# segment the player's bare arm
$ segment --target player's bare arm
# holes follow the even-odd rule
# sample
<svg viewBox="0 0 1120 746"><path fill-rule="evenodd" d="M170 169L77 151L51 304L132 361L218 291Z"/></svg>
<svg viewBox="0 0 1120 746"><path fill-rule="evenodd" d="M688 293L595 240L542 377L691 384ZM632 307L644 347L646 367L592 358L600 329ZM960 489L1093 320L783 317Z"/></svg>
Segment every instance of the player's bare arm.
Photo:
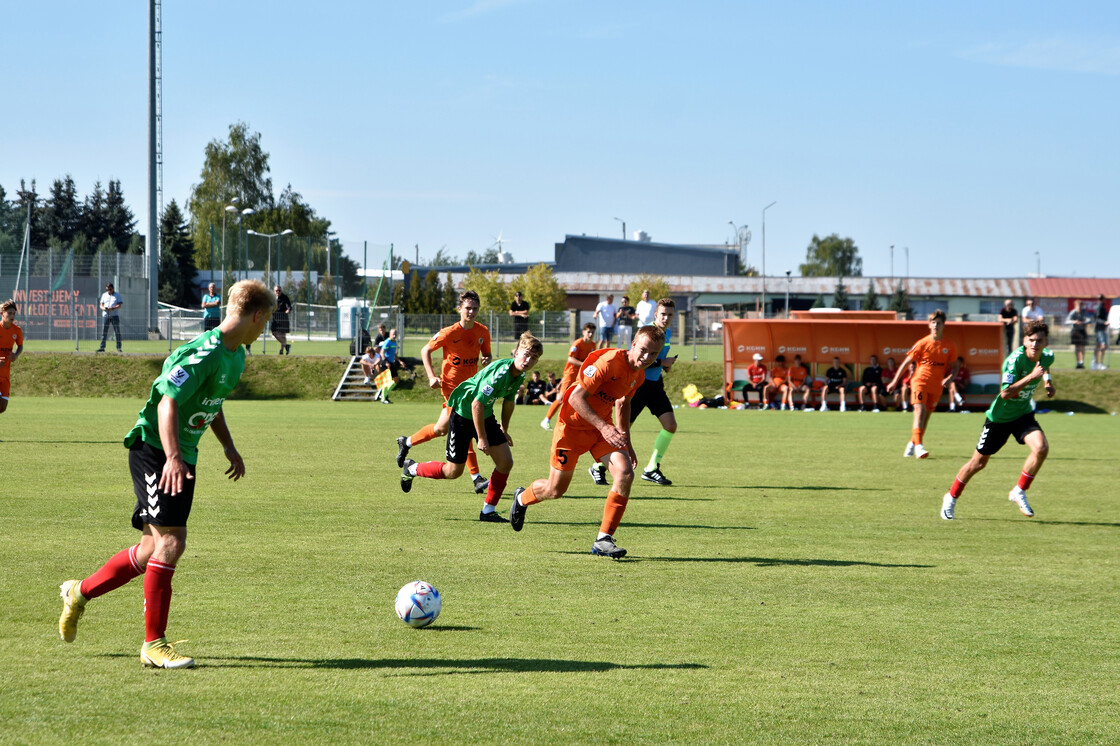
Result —
<svg viewBox="0 0 1120 746"><path fill-rule="evenodd" d="M224 416L224 409L221 409L211 424L211 430L222 445L224 453L230 463L229 468L224 472L228 478L237 481L246 473L244 461L234 445L233 440Z"/></svg>
<svg viewBox="0 0 1120 746"><path fill-rule="evenodd" d="M581 419L596 428L602 434L604 438L612 447L620 450L628 448L629 440L626 434L612 424L597 415L587 400L587 392L577 383L569 400L569 401Z"/></svg>
<svg viewBox="0 0 1120 746"><path fill-rule="evenodd" d="M509 425L516 406L513 400L506 398L503 402L501 418L501 427L507 441L507 445L512 448L513 444L512 438L509 431Z"/></svg>
<svg viewBox="0 0 1120 746"><path fill-rule="evenodd" d="M428 344L421 349L420 355L427 375L429 379L429 387L435 389L441 387L441 380L435 373L432 361L432 351Z"/></svg>
<svg viewBox="0 0 1120 746"><path fill-rule="evenodd" d="M904 373L912 361L912 357L907 355L897 369L895 375L886 387L887 393L893 393L893 392Z"/></svg>
<svg viewBox="0 0 1120 746"><path fill-rule="evenodd" d="M474 425L477 436L477 449L488 455L489 455L489 445L486 434L485 425L485 408L481 400L475 399L471 405L472 421Z"/></svg>
<svg viewBox="0 0 1120 746"><path fill-rule="evenodd" d="M158 406L158 427L161 444L166 458L158 485L159 489L169 495L177 495L182 491L184 480L193 478L181 456L178 433L179 421L178 403L172 398L164 395Z"/></svg>

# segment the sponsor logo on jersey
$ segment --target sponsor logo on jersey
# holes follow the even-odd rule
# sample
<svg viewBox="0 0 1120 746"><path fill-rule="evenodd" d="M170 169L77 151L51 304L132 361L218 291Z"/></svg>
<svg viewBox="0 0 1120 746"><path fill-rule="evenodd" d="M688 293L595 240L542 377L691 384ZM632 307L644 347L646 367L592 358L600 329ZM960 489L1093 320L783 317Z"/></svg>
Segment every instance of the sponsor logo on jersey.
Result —
<svg viewBox="0 0 1120 746"><path fill-rule="evenodd" d="M193 430L205 430L212 422L216 418L220 412L209 412L201 411L193 414L187 419L187 427Z"/></svg>
<svg viewBox="0 0 1120 746"><path fill-rule="evenodd" d="M174 385L179 388L190 378L190 374L180 365L175 367L168 375L167 380Z"/></svg>

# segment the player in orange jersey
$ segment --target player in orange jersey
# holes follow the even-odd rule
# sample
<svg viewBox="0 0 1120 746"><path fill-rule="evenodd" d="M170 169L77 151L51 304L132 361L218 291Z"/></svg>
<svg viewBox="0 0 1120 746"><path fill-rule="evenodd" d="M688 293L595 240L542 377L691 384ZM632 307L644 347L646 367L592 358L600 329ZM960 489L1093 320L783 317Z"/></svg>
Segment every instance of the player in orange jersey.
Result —
<svg viewBox="0 0 1120 746"><path fill-rule="evenodd" d="M953 343L943 338L946 315L940 308L929 314L930 334L913 345L896 374L887 386L888 393L892 392L898 384L903 373L913 362L914 372L910 381L910 400L914 410L912 437L904 452L904 457L925 458L929 455L922 442L930 415L935 408L944 388L956 375L959 364L956 348Z"/></svg>
<svg viewBox="0 0 1120 746"><path fill-rule="evenodd" d="M9 299L0 304L0 413L6 411L10 393L10 374L11 366L22 353L23 347L23 335L21 327L14 323L15 316L18 310L17 306L13 300Z"/></svg>
<svg viewBox="0 0 1120 746"><path fill-rule="evenodd" d="M446 401L458 385L466 381L491 362L491 337L487 327L474 320L480 308L480 300L476 291L465 291L459 297L460 321L437 332L421 350L421 356L429 381L430 388L440 388L444 398L444 405L437 421L423 427L411 436L397 437L398 450L397 463L402 469L411 447L448 434L451 411ZM487 491L488 480L480 474L477 457L472 445L468 451L466 463L477 495ZM436 375L432 360L432 352L442 348L444 353L440 374Z"/></svg>
<svg viewBox="0 0 1120 746"><path fill-rule="evenodd" d="M573 341L569 351L559 388L559 392L554 402L550 405L545 418L539 423L544 430L552 430L551 420L560 407L565 393L575 382L580 366L590 353L596 349L594 338L596 328L595 324L589 322L583 326L581 337Z"/></svg>
<svg viewBox="0 0 1120 746"><path fill-rule="evenodd" d="M627 553L615 544L613 537L625 510L634 476L636 457L630 441L628 429L631 399L644 379L644 369L655 360L664 344L664 331L653 325L641 327L636 333L629 350L606 348L591 353L583 363L576 382L565 394L552 440L549 477L516 489L509 515L511 526L516 532L522 529L527 507L543 500L559 498L564 495L570 484L580 455L590 452L593 458L607 465L613 480L606 502L597 538L592 545L592 554L618 559Z"/></svg>
<svg viewBox="0 0 1120 746"><path fill-rule="evenodd" d="M812 380L808 367L803 363L800 355L795 355L793 363L788 370L788 383L784 397L791 411L795 410L794 397L795 392L802 392L802 411L812 411Z"/></svg>
<svg viewBox="0 0 1120 746"><path fill-rule="evenodd" d="M785 406L785 399L788 383L789 370L786 365L784 355L779 354L775 357L774 364L770 371L770 380L764 387L762 409L773 409L772 398L776 392L780 397L782 410Z"/></svg>

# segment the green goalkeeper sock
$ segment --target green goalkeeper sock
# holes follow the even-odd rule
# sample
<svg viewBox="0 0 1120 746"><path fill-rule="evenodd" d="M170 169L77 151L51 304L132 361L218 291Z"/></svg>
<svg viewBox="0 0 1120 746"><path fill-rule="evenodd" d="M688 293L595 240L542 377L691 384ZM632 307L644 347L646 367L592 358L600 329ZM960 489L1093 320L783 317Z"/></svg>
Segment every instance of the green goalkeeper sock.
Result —
<svg viewBox="0 0 1120 746"><path fill-rule="evenodd" d="M659 464L667 451L674 434L662 428L655 440L654 446L649 463L646 468L646 471L652 471L659 468Z"/></svg>

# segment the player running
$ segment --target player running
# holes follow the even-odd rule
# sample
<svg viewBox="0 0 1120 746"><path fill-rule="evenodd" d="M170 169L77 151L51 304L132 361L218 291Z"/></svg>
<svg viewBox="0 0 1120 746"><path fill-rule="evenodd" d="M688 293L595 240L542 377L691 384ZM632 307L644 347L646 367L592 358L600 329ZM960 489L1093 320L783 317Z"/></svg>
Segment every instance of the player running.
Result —
<svg viewBox="0 0 1120 746"><path fill-rule="evenodd" d="M274 294L260 281L243 280L230 289L226 316L219 326L181 346L167 358L135 425L125 438L136 501L131 525L142 532L140 543L119 552L85 580L68 580L60 586L64 608L59 621L60 636L67 642L75 640L78 622L88 602L123 585L143 574L145 640L139 655L144 666L166 668L192 668L194 660L177 652L165 635L176 565L185 548L187 524L193 501L199 441L209 426L222 445L230 465L225 473L235 482L245 475L245 464L235 446L223 413L223 403L238 384L245 367L245 347L259 338L277 305Z"/></svg>
<svg viewBox="0 0 1120 746"><path fill-rule="evenodd" d="M14 321L18 309L17 305L13 300L9 299L0 304L0 413L6 412L10 395L10 373L12 365L22 353L24 342L22 330Z"/></svg>
<svg viewBox="0 0 1120 746"><path fill-rule="evenodd" d="M483 522L508 522L496 511L513 465L509 424L515 408L514 398L525 381L525 375L536 363L543 351L543 344L529 332L524 331L511 358L495 361L458 386L447 400L450 411L446 449L447 462L432 461L419 464L407 458L402 466L401 487L405 493L410 491L414 477L437 479L456 479L460 477L473 440L478 440L478 449L491 457L495 467L488 484L488 492L478 519ZM501 425L494 418L494 403L502 399Z"/></svg>
<svg viewBox="0 0 1120 746"><path fill-rule="evenodd" d="M644 380L644 368L652 362L665 344L664 333L658 326L643 326L636 332L630 350L607 348L590 353L578 375L577 383L565 394L552 440L549 477L515 489L509 520L514 531L522 530L527 507L543 500L559 498L567 492L580 455L587 452L607 465L613 480L606 502L597 538L592 545L592 554L618 559L626 555L626 551L615 544L613 536L624 513L633 479L636 460L628 432L619 428L630 421L631 398ZM617 418L619 426L613 425L613 418Z"/></svg>
<svg viewBox="0 0 1120 746"><path fill-rule="evenodd" d="M583 326L581 337L573 341L569 351L556 399L549 407L545 418L539 423L544 430L552 430L551 420L561 406L564 393L574 384L581 364L596 347L594 339L596 328L595 324L589 322Z"/></svg>
<svg viewBox="0 0 1120 746"><path fill-rule="evenodd" d="M665 477L660 469L660 463L670 444L677 427L672 405L665 391L662 373L669 370L678 357L666 357L670 347L671 325L676 306L672 298L667 297L658 300L653 324L663 332L664 343L656 358L645 370L645 381L635 393L630 407L629 418L630 427L644 409L648 408L651 413L658 418L662 427L656 438L649 462L640 477L644 480L664 486L671 486L672 481ZM607 485L605 465L601 462L591 466L588 471L596 485L603 486Z"/></svg>
<svg viewBox="0 0 1120 746"><path fill-rule="evenodd" d="M1052 398L1056 392L1049 373L1055 355L1045 347L1048 340L1048 325L1040 318L1025 323L1023 344L1004 360L1002 371L1001 391L986 412L986 418L976 449L971 458L959 471L949 491L943 498L941 517L946 520L954 519L956 502L972 477L986 466L990 457L999 451L1010 435L1030 449L1017 484L1009 493L1009 500L1017 505L1023 515L1033 517L1034 513L1027 500L1026 492L1037 475L1048 453L1048 442L1032 411L1032 398L1040 380L1044 383L1047 396Z"/></svg>
<svg viewBox="0 0 1120 746"><path fill-rule="evenodd" d="M411 448L448 433L451 410L447 401L456 387L491 363L491 339L488 327L474 320L480 309L480 300L476 291L465 291L459 297L460 321L437 332L421 350L420 356L429 379L430 388L440 388L444 398L444 404L437 422L425 426L412 435L398 437L397 465L402 468ZM472 446L465 457L476 495L485 492L488 487L487 480L480 475L477 457ZM435 375L431 353L440 348L444 349L440 376Z"/></svg>
<svg viewBox="0 0 1120 746"><path fill-rule="evenodd" d="M946 315L940 308L929 314L928 320L930 334L914 344L885 390L892 392L898 384L903 371L913 362L916 366L910 382L911 392L910 398L914 411L912 437L904 452L904 457L926 458L929 454L921 443L931 414L936 407L943 389L956 374L958 369L957 352L954 344L943 338Z"/></svg>

